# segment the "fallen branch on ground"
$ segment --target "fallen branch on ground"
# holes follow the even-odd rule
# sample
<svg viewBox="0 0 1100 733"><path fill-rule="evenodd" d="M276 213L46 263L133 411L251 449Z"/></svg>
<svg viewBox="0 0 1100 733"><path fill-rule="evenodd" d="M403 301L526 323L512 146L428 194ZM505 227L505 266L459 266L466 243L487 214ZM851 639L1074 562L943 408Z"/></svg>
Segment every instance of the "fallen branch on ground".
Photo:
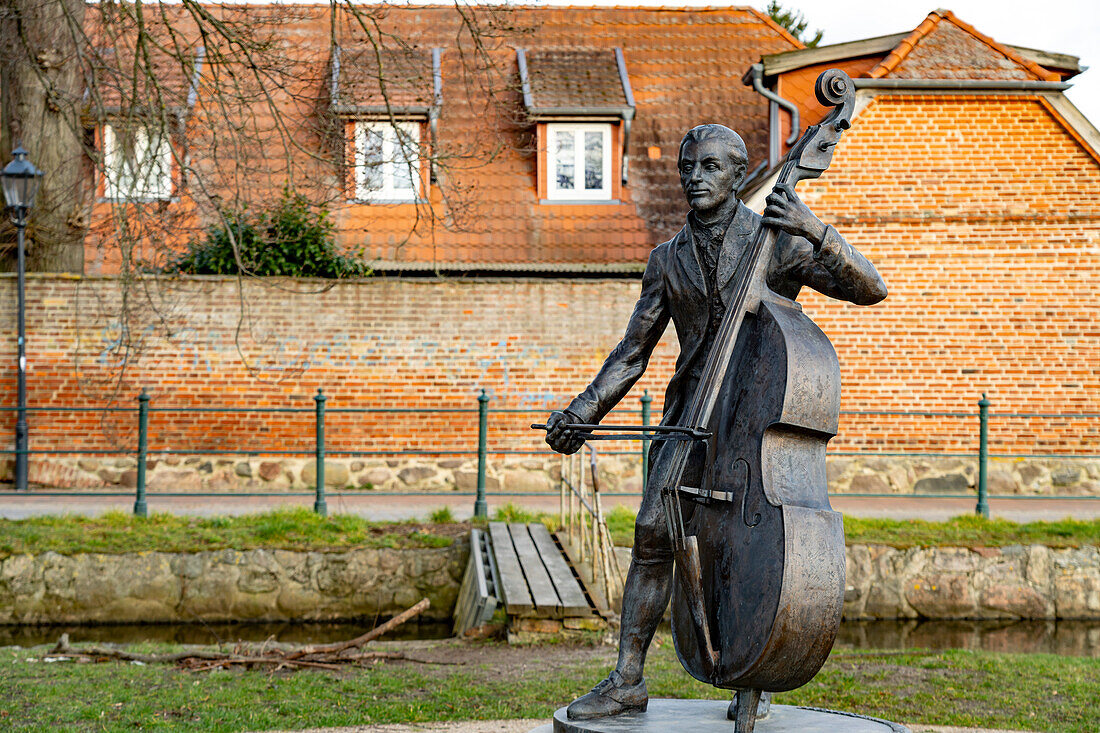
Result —
<svg viewBox="0 0 1100 733"><path fill-rule="evenodd" d="M404 660L428 664L439 662L408 657L403 652L359 651L363 646L427 610L431 603L426 597L412 607L361 636L334 644L268 648L269 639L259 646L252 644L238 644L232 652L208 650L192 650L167 654L143 654L107 647L70 647L68 634L63 634L48 656L88 661L111 659L149 664L175 664L182 668L199 671L237 666L254 667L339 669L341 665L362 664L378 660Z"/></svg>

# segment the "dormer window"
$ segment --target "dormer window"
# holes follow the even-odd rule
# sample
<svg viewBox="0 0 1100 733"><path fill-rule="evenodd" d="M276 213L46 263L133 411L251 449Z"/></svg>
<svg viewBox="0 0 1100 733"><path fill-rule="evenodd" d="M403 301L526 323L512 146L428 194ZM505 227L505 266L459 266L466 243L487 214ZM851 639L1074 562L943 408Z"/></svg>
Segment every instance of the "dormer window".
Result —
<svg viewBox="0 0 1100 733"><path fill-rule="evenodd" d="M333 112L344 120L346 133L346 186L348 199L366 203L413 203L427 198L431 177L429 161L442 102L441 49L421 51L415 49L379 50L368 44L334 48L331 88Z"/></svg>
<svg viewBox="0 0 1100 733"><path fill-rule="evenodd" d="M125 71L140 67L135 58L139 53L120 37L111 45L94 47L94 86L98 93L96 119L87 121L90 127L94 126L98 150L102 156L102 176L97 185L97 197L114 202L149 202L169 200L178 195L184 183L180 162L185 156L186 121L196 103L206 49L199 44L188 49L177 45L171 55L157 50L156 44L142 53L141 63L148 74L132 80Z"/></svg>
<svg viewBox="0 0 1100 733"><path fill-rule="evenodd" d="M612 146L611 123L580 124L574 123L548 123L547 136L549 143L548 158L550 165L548 176L547 198L555 200L582 199L612 199Z"/></svg>
<svg viewBox="0 0 1100 733"><path fill-rule="evenodd" d="M623 55L619 48L524 51L516 49L524 102L528 114L536 123L538 147L537 188L540 200L547 203L587 202L617 203L627 182L625 153L635 106Z"/></svg>

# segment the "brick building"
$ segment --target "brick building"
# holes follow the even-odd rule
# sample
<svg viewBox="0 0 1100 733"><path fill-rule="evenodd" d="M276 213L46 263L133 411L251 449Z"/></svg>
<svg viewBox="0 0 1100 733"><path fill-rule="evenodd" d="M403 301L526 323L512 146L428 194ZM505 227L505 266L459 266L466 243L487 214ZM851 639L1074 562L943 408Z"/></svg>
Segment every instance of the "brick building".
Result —
<svg viewBox="0 0 1100 733"><path fill-rule="evenodd" d="M977 442L974 404L983 391L1004 416L992 423L992 450L1011 455L1096 455L1099 437L1100 351L1096 322L1100 242L1100 134L1061 94L1080 67L1075 57L1000 44L946 11L935 11L913 32L807 50L755 9L516 9L505 38L488 52L510 82L491 97L508 113L488 115L482 99L461 84L455 44L463 23L450 8L393 8L385 17L402 47L368 55L346 23L331 53L300 53L292 77L313 91L280 86L274 94L322 99L339 132L335 148L320 126L299 129L303 149L335 149L337 154L286 163L329 192L343 245L368 253L380 276L322 290L311 283L199 278L146 281L143 305L134 306L105 228L88 237L85 278L33 277L29 289L30 403L63 407L129 403L139 386L150 387L160 405L303 406L319 386L334 396L330 407L473 407L477 390L485 387L495 407L533 411L497 416L490 437L495 448L525 451L539 446L523 425L580 390L621 335L648 251L680 228L685 210L674 166L680 136L694 124L718 120L743 133L754 169L740 196L759 211L792 131L821 119L812 84L825 68L843 67L857 82L857 113L825 177L799 186L804 200L879 266L891 293L882 305L862 309L806 293L801 301L838 348L844 381L842 433L830 446L838 451L907 452L969 453ZM469 450L473 418L439 414L334 416L330 441L335 450ZM309 447L306 417L157 416L152 441L171 448ZM32 420L32 447L105 448L132 443L132 418L94 412ZM1100 491L1100 464L1042 459L998 468L1018 491L1068 486ZM204 224L204 204L189 197L181 171L166 162L150 198L169 215L165 235L179 238ZM945 463L924 467L907 458L879 471L862 459L835 471L845 489L908 490L921 475L954 470ZM298 7L284 42L300 49L330 48L328 8ZM636 409L643 388L659 398L678 351L671 328L624 408ZM397 467L359 459L348 481L398 488L420 481ZM206 78L200 70L188 87L194 165L199 165ZM119 480L119 470L70 463L50 480L88 485ZM427 484L466 486L460 458L426 468ZM500 463L504 488L530 485L532 465ZM479 165L445 167L446 159L465 144L467 153L493 149ZM154 203L112 200L105 192L98 214ZM0 336L0 363L13 363L14 339ZM254 185L261 192L282 184L276 169ZM447 182L464 196L453 212ZM11 314L14 304L5 289L0 309ZM379 79L395 82L380 99ZM293 470L279 481L305 480Z"/></svg>

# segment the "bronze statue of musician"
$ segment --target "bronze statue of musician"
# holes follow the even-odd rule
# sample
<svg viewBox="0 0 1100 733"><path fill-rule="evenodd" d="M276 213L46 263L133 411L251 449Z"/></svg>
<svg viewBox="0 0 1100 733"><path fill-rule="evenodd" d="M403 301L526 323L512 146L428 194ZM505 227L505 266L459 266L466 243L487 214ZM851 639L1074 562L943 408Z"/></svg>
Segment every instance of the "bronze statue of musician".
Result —
<svg viewBox="0 0 1100 733"><path fill-rule="evenodd" d="M680 181L690 209L684 226L673 238L652 250L641 284L641 293L621 341L610 353L592 383L562 411L552 413L547 422L546 442L556 451L569 455L583 446L584 436L569 425L597 423L626 395L643 372L670 319L674 322L681 350L665 395L662 425L680 425L695 394L733 294L743 258L763 225L779 230L766 265L766 285L774 294L793 301L805 285L833 298L863 305L875 304L887 296L886 286L875 268L832 227L821 222L796 195L792 184L779 184L768 197L763 217L756 215L734 196L746 173L747 151L743 141L733 130L714 123L690 129L681 142L678 159ZM619 650L616 668L590 692L567 707L570 719L587 719L646 709L648 698L643 672L647 650L673 592L673 547L661 492L652 480L644 493L637 518L633 554L623 595ZM682 473L683 485L702 486L706 447L696 443ZM674 452L675 442L653 443L650 477L658 476Z"/></svg>

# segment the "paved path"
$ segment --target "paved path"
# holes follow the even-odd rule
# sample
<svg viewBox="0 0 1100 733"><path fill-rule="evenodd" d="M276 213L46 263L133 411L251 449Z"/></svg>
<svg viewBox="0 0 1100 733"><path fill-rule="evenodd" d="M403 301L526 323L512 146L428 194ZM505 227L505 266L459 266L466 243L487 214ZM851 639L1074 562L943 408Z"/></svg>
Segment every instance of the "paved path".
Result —
<svg viewBox="0 0 1100 733"><path fill-rule="evenodd" d="M327 502L329 513L354 513L373 520L425 519L434 509L449 506L457 519L466 519L472 514L474 497L459 493L433 496L393 495L366 492L346 495L329 495ZM907 496L872 498L834 496L831 503L839 511L859 517L940 520L974 512L975 501L970 499L944 499ZM151 493L147 499L150 511L203 516L253 513L288 505L313 507L313 495L232 496L228 495L161 497ZM91 495L47 496L34 491L21 494L5 490L0 493L0 518L16 519L39 515L72 513L94 515L110 510L133 511L133 496L101 496ZM991 516L1018 521L1100 518L1100 497L1075 499L1019 498L991 500ZM493 494L488 497L489 511L509 502L528 509L555 512L559 509L557 495L531 496ZM618 503L637 509L641 497L604 495L605 509Z"/></svg>
<svg viewBox="0 0 1100 733"><path fill-rule="evenodd" d="M527 733L547 722L539 719L520 719L516 720L468 721L406 725L373 725L333 728L319 728L281 733ZM912 733L1027 733L1020 731L1009 731L988 729L911 725Z"/></svg>

